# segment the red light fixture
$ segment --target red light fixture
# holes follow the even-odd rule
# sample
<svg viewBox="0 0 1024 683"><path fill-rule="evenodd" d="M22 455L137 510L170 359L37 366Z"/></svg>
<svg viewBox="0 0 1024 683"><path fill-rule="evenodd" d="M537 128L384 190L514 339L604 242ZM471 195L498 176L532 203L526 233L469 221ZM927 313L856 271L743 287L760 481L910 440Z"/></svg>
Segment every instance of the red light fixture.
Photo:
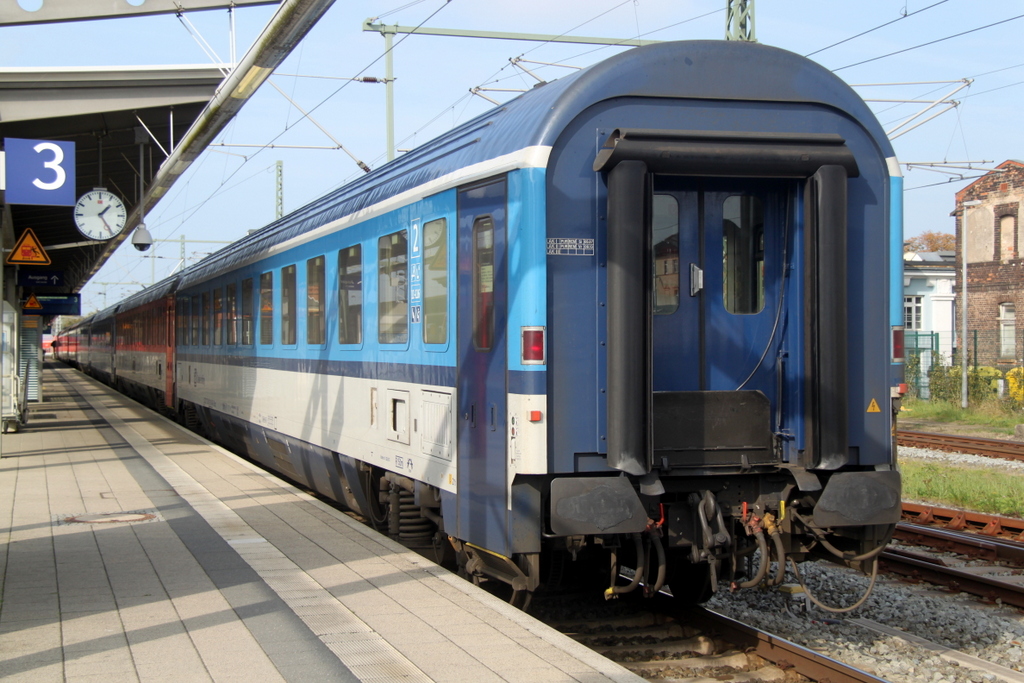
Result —
<svg viewBox="0 0 1024 683"><path fill-rule="evenodd" d="M545 327L536 326L534 327L521 327L522 339L522 365L544 365L546 361L545 334Z"/></svg>
<svg viewBox="0 0 1024 683"><path fill-rule="evenodd" d="M905 328L902 326L894 326L892 329L892 363L905 363Z"/></svg>

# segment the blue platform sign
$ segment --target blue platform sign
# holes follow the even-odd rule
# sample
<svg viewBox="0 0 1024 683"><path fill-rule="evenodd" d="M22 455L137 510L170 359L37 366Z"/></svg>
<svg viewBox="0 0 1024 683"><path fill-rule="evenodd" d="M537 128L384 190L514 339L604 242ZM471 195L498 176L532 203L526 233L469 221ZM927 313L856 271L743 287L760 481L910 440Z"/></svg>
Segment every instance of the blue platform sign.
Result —
<svg viewBox="0 0 1024 683"><path fill-rule="evenodd" d="M18 269L18 285L25 287L48 286L64 286L65 283L63 271L42 271Z"/></svg>
<svg viewBox="0 0 1024 683"><path fill-rule="evenodd" d="M77 202L75 175L75 142L10 138L4 138L6 181L6 201L10 204L73 206Z"/></svg>
<svg viewBox="0 0 1024 683"><path fill-rule="evenodd" d="M38 295L32 294L22 306L22 313L28 315L81 315L80 294L54 295Z"/></svg>

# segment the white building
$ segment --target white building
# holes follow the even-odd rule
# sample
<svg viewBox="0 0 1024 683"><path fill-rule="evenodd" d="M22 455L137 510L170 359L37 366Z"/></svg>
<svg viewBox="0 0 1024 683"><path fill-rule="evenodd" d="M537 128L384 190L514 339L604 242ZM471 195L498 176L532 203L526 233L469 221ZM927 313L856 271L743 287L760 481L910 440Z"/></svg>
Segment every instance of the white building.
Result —
<svg viewBox="0 0 1024 683"><path fill-rule="evenodd" d="M923 398L929 398L927 380L929 367L940 361L948 365L951 361L955 343L955 328L957 320L955 305L954 287L956 282L955 252L951 251L904 253L904 322L907 353L918 353L921 362L920 379L918 393Z"/></svg>

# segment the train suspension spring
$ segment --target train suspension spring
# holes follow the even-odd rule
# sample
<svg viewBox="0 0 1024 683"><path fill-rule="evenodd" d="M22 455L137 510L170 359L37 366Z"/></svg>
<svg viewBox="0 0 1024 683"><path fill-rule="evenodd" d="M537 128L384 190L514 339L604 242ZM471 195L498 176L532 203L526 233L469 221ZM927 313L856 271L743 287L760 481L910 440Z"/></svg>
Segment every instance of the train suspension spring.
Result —
<svg viewBox="0 0 1024 683"><path fill-rule="evenodd" d="M389 496L389 533L405 545L410 546L431 546L436 527L433 522L423 516L419 506L415 504L415 494L393 484Z"/></svg>

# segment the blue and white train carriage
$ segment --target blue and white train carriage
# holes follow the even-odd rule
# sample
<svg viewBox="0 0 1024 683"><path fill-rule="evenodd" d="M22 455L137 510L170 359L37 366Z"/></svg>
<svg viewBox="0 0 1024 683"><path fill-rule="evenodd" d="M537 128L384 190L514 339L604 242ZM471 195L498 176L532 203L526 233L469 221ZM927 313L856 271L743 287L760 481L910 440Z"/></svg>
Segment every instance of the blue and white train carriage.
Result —
<svg viewBox="0 0 1024 683"><path fill-rule="evenodd" d="M781 582L785 560L820 553L867 571L900 515L900 481L892 438L901 380L901 180L890 142L863 101L832 73L795 54L753 43L697 41L639 47L524 94L265 228L186 271L176 284L175 402L185 419L266 464L382 522L403 539L448 537L465 573L509 581L521 596L566 567L594 566L606 572L610 559L641 568L628 583L608 577L607 595L669 584L682 599L701 600L717 587Z"/></svg>

